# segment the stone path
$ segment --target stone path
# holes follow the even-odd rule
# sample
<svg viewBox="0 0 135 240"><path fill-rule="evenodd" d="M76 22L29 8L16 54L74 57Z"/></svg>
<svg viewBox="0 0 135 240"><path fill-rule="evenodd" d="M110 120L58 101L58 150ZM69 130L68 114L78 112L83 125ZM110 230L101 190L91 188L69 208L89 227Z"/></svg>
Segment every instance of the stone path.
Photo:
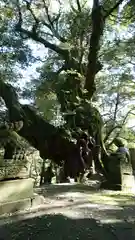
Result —
<svg viewBox="0 0 135 240"><path fill-rule="evenodd" d="M119 192L107 191L96 191L93 187L73 184L67 184L63 185L50 186L40 189L36 189L36 193L42 194L45 198L45 203L32 209L21 212L12 216L8 216L0 219L0 240L13 240L11 239L20 240L35 240L39 239L54 240L93 240L120 240L135 239L135 200L134 196L128 196Z"/></svg>

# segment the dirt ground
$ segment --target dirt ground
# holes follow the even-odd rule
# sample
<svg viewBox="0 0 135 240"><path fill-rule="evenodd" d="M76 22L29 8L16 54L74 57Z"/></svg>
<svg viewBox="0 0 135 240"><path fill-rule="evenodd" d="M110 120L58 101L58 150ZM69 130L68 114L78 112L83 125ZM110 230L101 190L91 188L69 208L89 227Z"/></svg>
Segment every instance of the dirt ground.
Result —
<svg viewBox="0 0 135 240"><path fill-rule="evenodd" d="M35 189L35 192L45 197L43 204L10 216L5 216L0 218L0 240L36 240L40 238L40 240L44 239L49 240L89 240L120 240L135 239L135 196L129 194L120 192L97 190L98 182L92 180L89 185L73 184L62 184L50 185Z"/></svg>

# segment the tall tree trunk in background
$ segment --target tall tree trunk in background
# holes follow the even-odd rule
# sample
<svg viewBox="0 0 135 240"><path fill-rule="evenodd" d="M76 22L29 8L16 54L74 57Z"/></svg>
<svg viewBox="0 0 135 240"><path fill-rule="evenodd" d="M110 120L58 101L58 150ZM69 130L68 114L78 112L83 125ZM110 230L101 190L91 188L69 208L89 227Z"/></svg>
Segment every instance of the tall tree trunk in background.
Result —
<svg viewBox="0 0 135 240"><path fill-rule="evenodd" d="M100 40L103 34L105 23L106 18L110 16L119 6L124 0L119 0L114 6L110 8L108 12L103 12L103 7L100 5L99 0L93 0L93 5L91 17L92 19L92 32L90 40L89 52L88 59L87 72L86 76L85 87L88 91L88 95L90 99L91 99L96 89L94 81L95 81L95 77L98 71L97 70L98 56L98 52L101 46L100 44ZM101 65L99 69L100 71L101 69Z"/></svg>
<svg viewBox="0 0 135 240"><path fill-rule="evenodd" d="M91 99L92 96L96 89L95 88L95 82L94 84L96 73L97 73L96 68L98 60L98 53L100 46L100 39L103 34L104 26L104 17L102 12L102 8L99 3L99 0L93 0L92 16L92 32L90 40L90 44L89 51L88 59L87 72L86 76L85 87L88 91L89 98Z"/></svg>

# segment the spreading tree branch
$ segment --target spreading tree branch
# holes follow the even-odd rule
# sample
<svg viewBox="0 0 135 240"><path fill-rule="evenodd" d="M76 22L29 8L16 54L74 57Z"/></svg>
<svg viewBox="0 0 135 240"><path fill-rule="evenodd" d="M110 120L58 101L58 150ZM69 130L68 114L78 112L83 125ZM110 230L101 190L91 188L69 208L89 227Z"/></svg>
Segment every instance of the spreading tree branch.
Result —
<svg viewBox="0 0 135 240"><path fill-rule="evenodd" d="M22 26L23 21L22 17L22 13L21 12L19 0L17 0L18 19L18 22L15 27L15 30L19 32L24 34L30 38L44 45L45 47L50 49L54 51L63 57L64 59L69 57L69 53L67 49L63 49L58 46L55 44L53 44L43 38L38 35L38 33L24 29ZM35 20L36 18L36 23L38 23L39 22L31 9L29 4L27 4L27 7L31 12L34 18ZM49 29L49 24L47 26Z"/></svg>
<svg viewBox="0 0 135 240"><path fill-rule="evenodd" d="M105 20L123 1L124 0L119 0L106 14L106 15L103 14L103 10L99 3L99 0L92 0L94 1L92 11L92 32L90 40L90 45L88 59L87 73L86 76L85 87L88 91L90 99L95 91L95 87L94 82L96 73L102 69L102 65L101 64L98 60L98 53L100 46L100 39L103 33ZM23 20L22 17L19 0L17 0L18 18L19 18L18 22L16 26L16 30L21 33L22 33L28 37L44 45L45 47L50 49L61 55L67 64L68 68L73 68L79 64L79 62L75 59L71 59L70 52L68 49L63 49L58 46L58 45L51 43L50 42L46 40L37 33L36 32L37 26L38 28L39 21L32 10L28 1L26 1L27 8L31 13L35 21L32 31L27 30L22 27ZM44 22L44 25L48 27L57 38L59 39L62 37L60 37L58 32L55 28L54 26L54 22L59 18L59 15L55 18L54 19L50 17L48 7L46 4L45 0L43 0L44 6L46 13L48 21L48 23ZM79 10L80 8L80 1L76 0L77 5ZM61 39L61 41L65 42L65 39Z"/></svg>
<svg viewBox="0 0 135 240"><path fill-rule="evenodd" d="M60 10L56 17L52 18L51 17L49 13L49 9L47 5L45 0L42 0L43 2L44 7L47 18L49 24L48 24L44 22L44 26L45 24L51 31L57 39L64 43L68 41L63 37L61 36L60 35L58 31L54 26L55 21L56 22L58 23L58 21L61 15L61 14Z"/></svg>
<svg viewBox="0 0 135 240"><path fill-rule="evenodd" d="M107 11L105 12L107 12L104 17L105 19L111 15L119 6L121 4L125 1L123 0L119 0L114 6Z"/></svg>
<svg viewBox="0 0 135 240"><path fill-rule="evenodd" d="M36 17L32 9L31 10L31 5L26 1L25 0L27 9L30 11L35 21L35 23L33 26L31 31L23 28L22 23L23 25L23 22L21 10L19 0L17 0L18 19L18 23L16 25L15 30L21 33L31 39L44 45L45 47L50 49L54 51L60 55L65 61L65 65L67 65L67 69L69 69L73 68L82 73L82 70L83 66L80 70L79 66L79 62L77 59L73 59L68 49L63 49L58 46L58 45L51 43L42 37L36 32L39 22L39 21ZM49 29L50 29L55 37L56 33L56 31L54 34L54 29L53 24L56 19L51 19L48 8L47 9L46 5L44 6L46 9L46 13L48 17L48 23L44 22L43 24ZM96 67L96 73L102 69L102 66L100 62L98 60L96 63L95 69ZM84 70L83 68L83 72L86 76L86 66ZM46 2L43 0L44 4Z"/></svg>
<svg viewBox="0 0 135 240"><path fill-rule="evenodd" d="M21 29L17 24L16 27L16 31L18 31L26 35L30 38L36 41L37 42L42 43L45 47L50 49L54 51L63 57L64 59L68 57L69 53L68 54L68 50L60 48L60 47L54 44L53 44L41 37L36 34L34 34L34 33L27 30L21 27Z"/></svg>
<svg viewBox="0 0 135 240"><path fill-rule="evenodd" d="M112 133L115 129L121 129L122 127L122 125L115 125L117 126L113 126L107 134L104 139L104 143L106 143L106 142L109 138Z"/></svg>
<svg viewBox="0 0 135 240"><path fill-rule="evenodd" d="M26 3L27 10L29 10L34 19L35 22L32 28L33 35L34 34L36 34L37 33L37 29L39 25L39 20L35 15L31 7L31 2L25 1Z"/></svg>
<svg viewBox="0 0 135 240"><path fill-rule="evenodd" d="M127 119L130 113L131 114L135 114L131 111L135 110L135 107L134 107L128 111L125 116L121 124L122 125L118 125L112 128L107 135L104 140L104 142L106 142L113 131L118 128L119 129L121 130L116 134L115 138L117 138L119 136L124 124L125 124ZM114 139L106 146L109 147L113 144L114 140Z"/></svg>

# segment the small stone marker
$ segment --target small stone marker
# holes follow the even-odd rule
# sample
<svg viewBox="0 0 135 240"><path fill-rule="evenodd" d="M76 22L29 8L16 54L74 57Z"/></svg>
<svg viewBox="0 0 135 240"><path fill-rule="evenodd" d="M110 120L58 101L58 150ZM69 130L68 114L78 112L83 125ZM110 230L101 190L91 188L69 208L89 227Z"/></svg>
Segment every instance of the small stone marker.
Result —
<svg viewBox="0 0 135 240"><path fill-rule="evenodd" d="M134 193L133 192L135 193L135 179L133 174L133 170L131 162L127 162L124 157L121 157L120 164L121 180L122 187L122 191L130 193L130 192Z"/></svg>
<svg viewBox="0 0 135 240"><path fill-rule="evenodd" d="M135 193L135 177L133 174L133 168L131 162L127 162L125 155L120 153L121 154L117 154L110 157L109 162L109 179L111 184L120 186L120 190L124 191L125 192L131 193Z"/></svg>

